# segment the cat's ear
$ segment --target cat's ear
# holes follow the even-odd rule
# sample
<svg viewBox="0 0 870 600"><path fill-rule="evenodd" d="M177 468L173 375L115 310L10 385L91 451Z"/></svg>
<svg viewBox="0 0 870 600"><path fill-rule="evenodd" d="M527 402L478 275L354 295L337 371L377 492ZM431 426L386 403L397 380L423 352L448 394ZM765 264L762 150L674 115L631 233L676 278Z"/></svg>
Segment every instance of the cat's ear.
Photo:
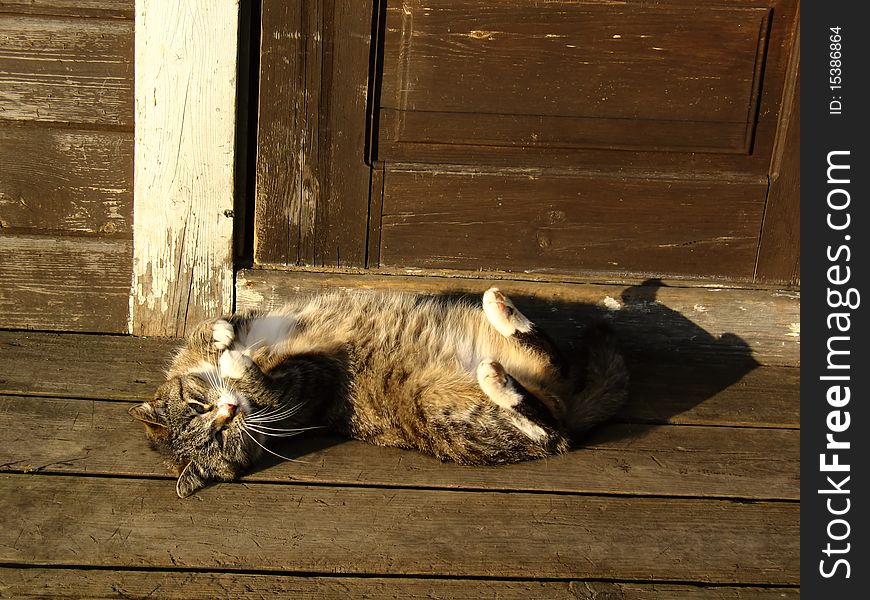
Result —
<svg viewBox="0 0 870 600"><path fill-rule="evenodd" d="M185 498L191 495L206 486L207 482L201 470L195 463L191 461L185 467L179 476L176 487L177 495L181 498Z"/></svg>
<svg viewBox="0 0 870 600"><path fill-rule="evenodd" d="M127 411L132 417L150 426L162 428L166 426L165 420L162 415L158 412L155 402L146 402L132 407Z"/></svg>

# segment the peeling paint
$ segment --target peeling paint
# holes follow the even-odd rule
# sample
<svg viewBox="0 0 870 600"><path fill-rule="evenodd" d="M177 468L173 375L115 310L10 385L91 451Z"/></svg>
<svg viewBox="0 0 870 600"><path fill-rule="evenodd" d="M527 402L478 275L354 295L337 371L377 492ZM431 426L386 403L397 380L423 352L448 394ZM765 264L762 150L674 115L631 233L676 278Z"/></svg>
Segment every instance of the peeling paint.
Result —
<svg viewBox="0 0 870 600"><path fill-rule="evenodd" d="M692 309L696 312L703 313L708 312L708 308L705 306L701 304L695 304Z"/></svg>
<svg viewBox="0 0 870 600"><path fill-rule="evenodd" d="M800 336L800 323L798 322L788 324L789 333L786 334L787 337L791 337L796 338L799 342Z"/></svg>

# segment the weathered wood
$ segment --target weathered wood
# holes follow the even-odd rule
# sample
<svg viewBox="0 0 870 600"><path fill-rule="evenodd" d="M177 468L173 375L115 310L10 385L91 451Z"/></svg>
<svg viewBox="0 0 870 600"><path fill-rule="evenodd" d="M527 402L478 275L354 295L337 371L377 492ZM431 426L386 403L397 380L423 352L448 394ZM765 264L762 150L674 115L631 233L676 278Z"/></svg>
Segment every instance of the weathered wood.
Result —
<svg viewBox="0 0 870 600"><path fill-rule="evenodd" d="M399 598L413 600L431 600L435 598L450 598L458 600L514 600L570 598L578 600L600 600L613 597L622 600L704 600L714 596L719 600L796 600L801 596L798 588L756 588L719 586L713 587L665 584L621 583L586 581L525 581L349 577L331 576L256 575L218 572L128 571L27 568L19 569L0 567L0 592L11 598L68 598L74 596L95 599L145 599L158 595L169 600L187 600L191 599L289 597L307 600L362 598Z"/></svg>
<svg viewBox="0 0 870 600"><path fill-rule="evenodd" d="M237 309L278 307L293 295L323 292L327 290L382 289L438 294L451 293L479 295L491 286L499 286L514 299L520 308L547 330L567 341L592 318L606 316L612 318L628 351L663 362L712 358L715 363L727 358L740 361L751 358L764 365L797 366L800 360L800 293L759 290L642 285L630 286L550 283L510 280L340 274L326 274L261 270L242 270L237 276Z"/></svg>
<svg viewBox="0 0 870 600"><path fill-rule="evenodd" d="M257 130L256 192L254 228L254 260L259 263L296 264L299 260L299 246L302 233L301 212L301 171L304 160L303 153L304 110L305 42L303 27L303 2L282 2L265 0L262 5L260 46L259 99Z"/></svg>
<svg viewBox="0 0 870 600"><path fill-rule="evenodd" d="M238 0L227 0L197 4L195 9L182 3L139 0L136 4L136 147L134 203L134 239L131 331L140 335L183 335L191 324L231 309L233 298L233 256L232 249L237 48L239 9Z"/></svg>
<svg viewBox="0 0 870 600"><path fill-rule="evenodd" d="M0 331L0 393L130 400L149 399L162 381L172 353L181 344L177 339L148 339L128 337Z"/></svg>
<svg viewBox="0 0 870 600"><path fill-rule="evenodd" d="M710 362L697 362L690 359L680 363L650 360L644 356L630 361L629 367L633 390L620 418L636 422L715 425L785 428L798 428L800 423L800 369L795 367L763 367L754 369L744 364L734 364L726 359L717 364L711 356Z"/></svg>
<svg viewBox="0 0 870 600"><path fill-rule="evenodd" d="M800 46L798 34L795 41L790 69L791 78L785 92L784 108L781 113L779 131L771 166L771 179L760 242L756 273L756 278L761 281L798 285L800 281L800 73Z"/></svg>
<svg viewBox="0 0 870 600"><path fill-rule="evenodd" d="M0 12L10 12L34 15L81 16L93 16L105 18L121 18L133 20L134 14L134 0L0 0Z"/></svg>
<svg viewBox="0 0 870 600"><path fill-rule="evenodd" d="M794 0L764 0L704 6L700 12L697 3L678 1L651 10L641 3L596 5L561 2L533 9L524 3L481 1L459 5L443 2L388 2L389 31L385 26L384 84L380 108L402 110L393 128L386 113L386 131L376 131L377 159L401 162L505 166L558 166L591 171L670 173L693 177L705 172L722 177L765 173L769 164L797 8ZM743 121L743 144L750 154L691 153L679 131L691 115L707 115L708 123L689 128L696 132L695 145L723 147L722 139L738 138L737 121ZM572 128L569 120L558 133L538 115L564 115L573 105L576 118L599 118L599 125ZM674 123L670 133L654 137L656 125L653 112L661 107L669 107L662 119ZM747 35L746 18L768 14L759 37ZM682 90L696 90L699 98L713 88L719 96L687 107L679 104L692 101ZM480 131L460 111L495 120L490 128ZM440 115L421 111L414 115L412 101L424 103L426 110L458 111ZM625 124L602 120L613 110L624 110ZM722 32L741 24L745 25L737 35L705 35L702 30ZM619 148L647 144L646 152L610 149L620 139ZM733 136L722 136L721 128L735 118ZM576 42L568 41L577 29L591 31ZM590 11L596 16L569 26L574 18ZM731 97L726 91L743 84L746 93ZM689 79L673 86L662 85L673 77ZM682 42L697 34L703 39L682 46ZM627 95L628 90L642 88L647 92ZM724 116L742 110L742 119ZM718 80L711 73L723 69ZM742 49L731 47L743 41ZM583 60L588 51L594 58Z"/></svg>
<svg viewBox="0 0 870 600"><path fill-rule="evenodd" d="M259 264L365 266L367 217L370 174L365 159L365 124L371 19L371 5L320 0L292 3L264 1L262 22L259 121L257 163L257 199L255 221L255 261Z"/></svg>
<svg viewBox="0 0 870 600"><path fill-rule="evenodd" d="M0 14L0 119L92 124L129 128L133 125L133 25L131 21L112 19L76 19L41 17L37 18Z"/></svg>
<svg viewBox="0 0 870 600"><path fill-rule="evenodd" d="M547 145L559 147L618 147L620 138L631 147L660 150L691 149L746 152L755 114L761 65L757 58L766 44L768 7L715 7L604 5L559 2L533 7L526 3L481 1L459 5L447 1L388 3L381 107L398 111L381 123L393 122L382 131L398 142L433 142L477 145ZM507 119L490 119L483 128L468 127L470 119L452 114L511 116Z"/></svg>
<svg viewBox="0 0 870 600"><path fill-rule="evenodd" d="M496 173L467 173L392 171L385 172L380 257L380 265L388 267L487 269L506 271L655 273L701 277L752 279L767 186L762 184L589 177L542 177Z"/></svg>
<svg viewBox="0 0 870 600"><path fill-rule="evenodd" d="M11 231L31 230L77 232L96 234L128 234L132 233L133 137L132 133L64 129L40 126L15 126L0 122L0 223L0 229L5 234Z"/></svg>
<svg viewBox="0 0 870 600"><path fill-rule="evenodd" d="M372 4L367 2L346 2L338 0L325 5L333 10L325 22L324 38L329 45L324 49L323 92L322 121L324 163L322 167L324 188L317 214L317 249L313 264L342 267L366 267L366 248L371 170L365 162L366 122L372 18Z"/></svg>
<svg viewBox="0 0 870 600"><path fill-rule="evenodd" d="M334 437L315 436L281 445L278 452L302 461L275 463L267 456L261 468L243 479L248 482L332 484L359 486L468 489L612 494L798 500L799 496L799 431L719 427L631 425L612 423L580 442L580 447L567 455L497 468L470 468L442 462L417 452L377 447ZM160 458L147 447L140 425L126 414L130 403L65 399L0 396L0 425L6 441L0 449L0 471L101 475L169 476Z"/></svg>
<svg viewBox="0 0 870 600"><path fill-rule="evenodd" d="M545 578L590 578L796 585L799 580L799 507L797 503L746 503L726 501L476 492L259 485L255 499L245 485L220 485L188 501L178 500L173 486L159 480L20 475L0 474L0 512L14 517L0 531L0 559L3 563L103 567L134 565L162 568L247 569L297 572Z"/></svg>
<svg viewBox="0 0 870 600"><path fill-rule="evenodd" d="M795 428L799 426L799 368L767 366L753 370L746 365L712 357L708 363L698 362L672 363L655 361L639 356L631 363L632 390L631 397L620 418L627 422ZM36 395L54 395L103 399L139 400L150 398L163 379L163 373L172 354L181 342L173 339L148 339L45 334L18 332L0 332L0 358L5 366L0 383L0 393Z"/></svg>
<svg viewBox="0 0 870 600"><path fill-rule="evenodd" d="M98 332L121 332L127 330L131 251L130 242L126 239L15 235L0 235L0 327Z"/></svg>

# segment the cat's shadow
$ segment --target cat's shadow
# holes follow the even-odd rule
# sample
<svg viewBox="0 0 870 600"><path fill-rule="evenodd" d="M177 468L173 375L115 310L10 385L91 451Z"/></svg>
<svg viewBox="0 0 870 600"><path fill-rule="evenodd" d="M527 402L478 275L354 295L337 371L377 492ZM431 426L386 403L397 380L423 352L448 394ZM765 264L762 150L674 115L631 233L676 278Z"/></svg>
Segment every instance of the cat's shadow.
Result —
<svg viewBox="0 0 870 600"><path fill-rule="evenodd" d="M544 330L548 332L569 356L578 352L574 345L582 342L582 332L591 323L604 319L613 325L627 360L631 382L629 401L615 420L646 423L669 423L736 383L760 365L753 357L749 343L734 333L712 334L684 315L659 302L656 297L664 286L660 280L651 279L622 291L619 302L614 297L606 304L597 304L555 301L545 298L511 297L519 309ZM306 456L344 442L343 438L310 434L276 445L275 451L292 460L306 461ZM593 433L596 442L614 440L627 434L625 428L611 428L604 424ZM284 461L267 453L258 463L254 471L262 471ZM478 301L475 296L446 293L450 297Z"/></svg>

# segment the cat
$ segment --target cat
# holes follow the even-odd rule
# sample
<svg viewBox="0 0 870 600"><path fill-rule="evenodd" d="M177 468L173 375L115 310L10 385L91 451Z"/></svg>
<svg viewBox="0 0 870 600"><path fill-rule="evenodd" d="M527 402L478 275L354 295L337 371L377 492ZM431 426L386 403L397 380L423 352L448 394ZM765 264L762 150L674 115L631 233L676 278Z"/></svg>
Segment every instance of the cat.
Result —
<svg viewBox="0 0 870 600"><path fill-rule="evenodd" d="M612 332L603 322L588 328L583 344L585 357L566 358L548 336L523 315L501 290L492 287L482 296L482 303L413 294L382 292L335 292L294 300L278 310L241 313L205 322L196 327L176 356L153 399L129 409L132 416L145 424L146 435L153 448L161 452L178 478L176 492L185 498L213 481L231 481L244 473L268 449L268 439L292 436L311 429L321 429L382 446L416 449L444 460L469 465L494 465L540 458L568 451L572 438L610 417L626 400L629 376Z"/></svg>

